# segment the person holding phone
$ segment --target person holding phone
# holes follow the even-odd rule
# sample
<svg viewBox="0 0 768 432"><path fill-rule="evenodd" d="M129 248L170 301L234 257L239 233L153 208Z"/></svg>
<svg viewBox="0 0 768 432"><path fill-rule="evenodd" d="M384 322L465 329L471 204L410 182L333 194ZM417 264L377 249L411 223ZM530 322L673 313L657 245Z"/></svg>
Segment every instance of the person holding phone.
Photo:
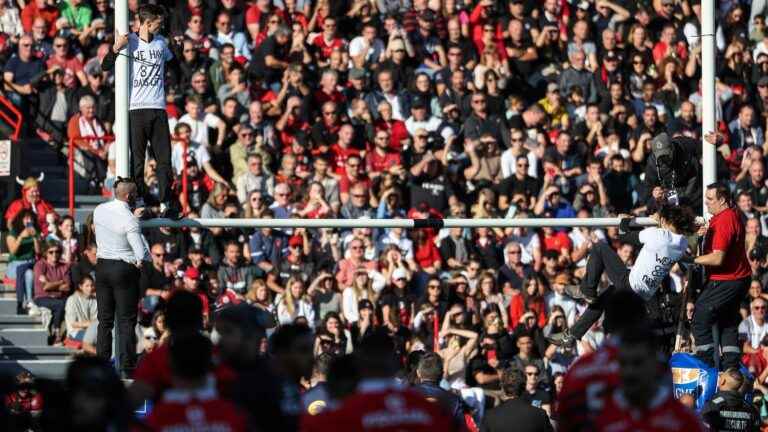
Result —
<svg viewBox="0 0 768 432"><path fill-rule="evenodd" d="M41 239L40 234L36 227L35 217L31 210L21 210L11 222L11 228L6 238L6 242L9 253L7 272L8 278L15 280L17 299L17 313L21 313L28 308L28 303L32 300L33 278L33 273L32 269L36 255L41 253Z"/></svg>

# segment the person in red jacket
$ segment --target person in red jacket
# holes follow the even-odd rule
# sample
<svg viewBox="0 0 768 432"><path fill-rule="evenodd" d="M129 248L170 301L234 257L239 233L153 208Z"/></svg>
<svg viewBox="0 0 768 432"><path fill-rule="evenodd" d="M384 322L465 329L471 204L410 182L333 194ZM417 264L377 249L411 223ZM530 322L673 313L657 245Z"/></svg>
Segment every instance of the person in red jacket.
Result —
<svg viewBox="0 0 768 432"><path fill-rule="evenodd" d="M622 331L617 356L619 385L610 398L607 398L601 414L597 418L595 430L617 432L644 432L687 431L691 432L704 431L704 426L695 414L676 399L669 380L664 378L669 372L666 362L659 357L659 352L656 348L652 331L647 325Z"/></svg>
<svg viewBox="0 0 768 432"><path fill-rule="evenodd" d="M714 365L714 354L717 350L713 336L713 325L717 324L721 337L720 343L722 355L721 365L723 369L739 366L741 352L738 341L738 326L741 320L739 310L741 300L745 298L750 283L751 269L746 255L745 240L745 228L739 209L733 207L730 191L725 184L715 183L708 186L705 193L705 204L709 213L713 215L706 229L703 254L695 258L695 263L705 266L707 274L707 282L703 291L696 301L692 327L695 344L694 351L700 359L710 365Z"/></svg>
<svg viewBox="0 0 768 432"><path fill-rule="evenodd" d="M43 237L49 233L49 224L58 220L58 216L52 204L42 198L40 190L40 184L44 178L44 173L41 173L38 178L29 177L22 181L17 176L16 180L21 186L21 197L11 202L5 213L5 218L8 228L11 229L11 224L16 215L22 210L26 209L32 211L36 216L37 225L41 228Z"/></svg>
<svg viewBox="0 0 768 432"><path fill-rule="evenodd" d="M238 432L246 430L246 417L234 404L219 397L216 387L216 381L212 374L213 367L212 354L212 342L200 333L193 333L174 338L170 343L170 358L173 387L165 392L162 398L154 408L146 422L151 429L158 432L186 430L214 430L222 432Z"/></svg>
<svg viewBox="0 0 768 432"><path fill-rule="evenodd" d="M304 415L301 420L301 431L308 432L333 430L346 431L376 431L385 432L406 430L414 432L425 431L449 431L457 430L450 416L441 409L439 405L428 401L421 395L393 378L398 366L395 355L395 346L390 336L383 331L378 331L364 338L356 352L359 371L362 378L353 394L344 399L338 407L315 416Z"/></svg>

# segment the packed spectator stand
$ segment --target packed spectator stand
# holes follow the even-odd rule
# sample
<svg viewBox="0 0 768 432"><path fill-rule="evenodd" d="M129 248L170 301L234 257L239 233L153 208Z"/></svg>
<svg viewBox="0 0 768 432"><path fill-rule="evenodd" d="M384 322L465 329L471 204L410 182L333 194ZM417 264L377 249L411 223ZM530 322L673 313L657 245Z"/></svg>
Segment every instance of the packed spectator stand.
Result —
<svg viewBox="0 0 768 432"><path fill-rule="evenodd" d="M600 1L330 0L189 0L176 3L157 1L169 12L161 33L169 39L182 35L180 70L165 76L175 196L188 218L341 218L345 219L428 218L582 218L653 214L667 195L652 162L651 140L660 133L702 141L700 6L698 0ZM202 304L202 330L217 335L216 318L228 308L247 304L272 316L277 327L309 326L315 366L355 353L368 337L386 331L393 339L402 379L413 381L419 352L436 352L444 364L441 386L462 397L468 425L483 423L483 413L502 400L512 367L525 377L523 399L540 408L557 424L556 406L565 373L574 360L599 350L607 334L598 322L572 350L549 345L547 338L570 327L587 306L565 294L566 286L578 285L586 272L586 257L595 242L607 242L630 267L638 250L618 240L618 228L334 229L145 228L152 261L142 269L137 350L144 357L167 341L166 306L177 291L193 292ZM73 152L75 174L85 192L109 197L115 180L114 76L100 65L113 43L114 6L109 0L0 1L0 58L4 72L3 96L24 113L22 139L42 139L61 155ZM717 3L717 176L727 183L746 225L746 244L753 280L741 307L740 340L744 365L754 375L757 394L768 391L768 325L765 321L768 275L768 181L765 170L768 118L768 36L765 1ZM8 281L16 286L18 314L45 315L52 345L70 347L83 357L95 355L97 306L94 294L95 243L91 224L56 212L40 193L40 178L29 177L5 214ZM693 300L682 295L691 277L678 265L648 307L664 351L670 353L677 332L679 349L690 351ZM143 180L157 194L157 177L150 150ZM132 31L138 30L138 0L128 2ZM303 395L313 394L314 377L300 380Z"/></svg>

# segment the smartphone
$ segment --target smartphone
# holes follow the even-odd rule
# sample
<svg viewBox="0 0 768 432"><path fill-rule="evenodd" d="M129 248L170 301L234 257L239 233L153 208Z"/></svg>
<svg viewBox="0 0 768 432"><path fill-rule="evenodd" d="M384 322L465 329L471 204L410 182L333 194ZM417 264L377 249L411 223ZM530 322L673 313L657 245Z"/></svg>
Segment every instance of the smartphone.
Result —
<svg viewBox="0 0 768 432"><path fill-rule="evenodd" d="M34 228L34 223L30 221L31 222L29 222L25 224L25 228Z"/></svg>

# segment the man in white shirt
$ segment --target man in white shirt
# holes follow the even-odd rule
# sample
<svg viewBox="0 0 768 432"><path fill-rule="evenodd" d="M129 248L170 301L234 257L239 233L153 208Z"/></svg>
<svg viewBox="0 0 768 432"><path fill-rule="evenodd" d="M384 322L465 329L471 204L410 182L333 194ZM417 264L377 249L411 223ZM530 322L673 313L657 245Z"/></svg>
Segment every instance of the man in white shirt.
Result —
<svg viewBox="0 0 768 432"><path fill-rule="evenodd" d="M137 216L142 213L144 209L130 210L137 200L137 186L132 180L118 179L115 185L115 199L95 207L93 221L97 246L96 287L98 310L98 320L97 355L108 361L112 358L112 331L117 313L117 352L118 368L125 378L129 377L136 365L136 340L135 329L137 322L140 271L144 260L148 260L148 251L141 233Z"/></svg>
<svg viewBox="0 0 768 432"><path fill-rule="evenodd" d="M738 328L739 340L743 342L743 353L747 354L751 354L759 352L762 341L768 332L768 324L765 319L766 313L766 308L768 304L765 299L758 297L751 302L750 307L750 315L742 321Z"/></svg>
<svg viewBox="0 0 768 432"><path fill-rule="evenodd" d="M587 263L587 271L580 288L569 285L566 290L571 297L585 299L589 306L574 325L570 329L549 338L554 345L573 346L601 316L610 296L620 290L632 290L646 301L653 297L664 279L669 275L670 270L684 255L688 246L685 236L696 232L695 216L690 207L664 205L652 218L658 222L658 227L650 227L639 231L629 231L630 218L623 218L621 222L622 241L642 245L634 265L629 269L614 250L605 242L597 242L592 246ZM597 288L605 271L613 285L598 295Z"/></svg>
<svg viewBox="0 0 768 432"><path fill-rule="evenodd" d="M226 124L222 119L214 114L203 112L203 103L199 96L193 95L188 97L185 106L186 113L179 119L179 123L183 123L189 125L191 129L190 140L203 146L209 149L209 128L213 128L217 129L217 141L216 146L222 147L226 133Z"/></svg>

